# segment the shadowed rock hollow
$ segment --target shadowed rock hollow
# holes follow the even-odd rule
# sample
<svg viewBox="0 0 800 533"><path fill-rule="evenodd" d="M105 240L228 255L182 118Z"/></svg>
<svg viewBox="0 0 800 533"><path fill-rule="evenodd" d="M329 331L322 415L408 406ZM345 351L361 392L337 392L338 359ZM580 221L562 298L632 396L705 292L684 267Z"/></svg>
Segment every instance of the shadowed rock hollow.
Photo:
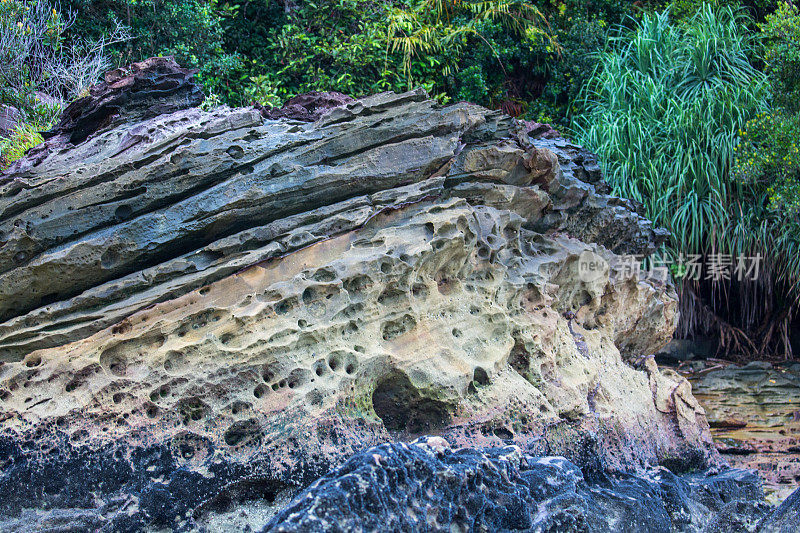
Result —
<svg viewBox="0 0 800 533"><path fill-rule="evenodd" d="M305 484L366 446L432 432L443 435L455 446L488 446L512 441L531 453L566 456L576 464L623 472L661 465L680 471L717 465L705 416L684 378L658 368L649 356L666 343L676 324L676 297L671 285L616 266L616 254L650 254L664 238L625 201L609 196L593 156L563 139L531 139L523 122L468 103L439 107L422 92L386 93L355 100L325 95L298 100L287 113L264 113L254 108L199 110L192 77L169 60L155 59L116 73L69 109L49 140L0 176L0 354L0 461L0 511L16 517L35 500L39 508L91 508L97 521L120 529L181 524L230 485L250 480L269 494ZM593 276L578 275L579 257L588 253L604 267Z"/></svg>

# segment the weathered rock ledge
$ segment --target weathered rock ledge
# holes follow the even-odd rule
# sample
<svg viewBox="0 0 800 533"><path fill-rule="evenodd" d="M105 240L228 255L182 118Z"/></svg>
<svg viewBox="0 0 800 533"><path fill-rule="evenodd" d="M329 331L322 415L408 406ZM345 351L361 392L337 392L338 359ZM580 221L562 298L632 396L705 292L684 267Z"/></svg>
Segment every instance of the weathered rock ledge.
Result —
<svg viewBox="0 0 800 533"><path fill-rule="evenodd" d="M346 98L300 99L280 116L252 108L200 111L192 76L169 60L155 59L115 73L70 108L47 142L0 176L0 360L0 514L23 517L26 508L84 510L113 530L179 526L228 487L251 483L271 494L306 484L368 446L434 432L456 446L495 446L513 442L532 455L563 455L578 466L610 472L641 472L659 465L681 472L718 466L704 412L679 374L660 370L649 356L666 343L676 324L676 295L670 285L615 266L615 253L649 254L664 237L623 200L609 196L593 156L563 139L531 139L525 125L503 114L465 103L441 107L419 92L381 94L352 101ZM580 257L594 259L599 270L579 275Z"/></svg>

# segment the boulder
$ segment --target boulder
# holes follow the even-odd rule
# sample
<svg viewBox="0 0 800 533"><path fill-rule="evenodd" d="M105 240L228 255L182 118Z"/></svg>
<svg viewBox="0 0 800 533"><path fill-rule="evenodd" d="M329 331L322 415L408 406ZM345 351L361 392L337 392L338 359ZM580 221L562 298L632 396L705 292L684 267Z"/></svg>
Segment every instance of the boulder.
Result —
<svg viewBox="0 0 800 533"><path fill-rule="evenodd" d="M451 449L442 438L426 438L412 443L385 444L357 454L338 469L324 476L299 494L273 517L263 530L273 532L422 531L557 531L561 533L580 533L630 530L646 532L693 531L723 532L722 524L737 520L744 528L724 531L743 531L746 524L756 524L767 512L768 506L752 504L760 489L758 477L741 471L676 476L664 468L655 468L638 475L608 475L590 470L586 473L563 457L533 457L512 446L484 449Z"/></svg>
<svg viewBox="0 0 800 533"><path fill-rule="evenodd" d="M353 98L338 92L325 92L313 91L308 93L292 97L286 101L284 105L280 108L267 110L261 108L262 114L265 118L276 119L283 118L305 122L313 122L317 120L328 111L333 108L342 106L353 101Z"/></svg>
<svg viewBox="0 0 800 533"><path fill-rule="evenodd" d="M0 515L19 518L36 501L38 521L45 511L95 510L86 520L113 520L115 530L182 526L191 514L233 486L254 486L273 495L308 483L369 446L436 432L455 446L490 447L512 442L533 456L563 456L578 467L623 475L663 466L680 473L722 465L713 447L705 414L681 375L659 369L650 356L667 343L677 323L674 286L644 272L620 267L620 254L650 254L666 237L626 201L609 196L594 155L562 138L530 139L525 125L503 114L465 103L441 107L419 90L357 99L299 99L308 116L265 117L258 108L198 110L199 92L189 72L167 59L152 59L112 73L85 98L69 106L47 142L0 175L0 360Z"/></svg>
<svg viewBox="0 0 800 533"><path fill-rule="evenodd" d="M20 117L19 111L14 106L4 105L0 104L0 138L7 138L13 133L19 123Z"/></svg>

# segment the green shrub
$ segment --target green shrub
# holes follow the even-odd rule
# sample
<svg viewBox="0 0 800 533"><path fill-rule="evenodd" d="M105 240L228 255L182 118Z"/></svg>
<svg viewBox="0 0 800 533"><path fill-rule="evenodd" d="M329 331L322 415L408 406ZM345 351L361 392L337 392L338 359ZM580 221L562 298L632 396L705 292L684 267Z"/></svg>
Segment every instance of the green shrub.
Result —
<svg viewBox="0 0 800 533"><path fill-rule="evenodd" d="M236 54L226 52L223 48L224 29L222 24L225 11L217 5L216 0L64 0L63 5L76 13L78 19L67 36L72 40L84 38L99 39L121 24L128 28L132 38L111 48L112 61L117 67L158 55L174 55L180 65L199 69L198 78L209 93L225 92L232 78L242 65L241 58Z"/></svg>
<svg viewBox="0 0 800 533"><path fill-rule="evenodd" d="M400 90L402 80L399 74L390 71L386 53L388 20L387 3L362 0L332 0L328 2L303 2L286 9L277 2L234 1L223 19L225 50L243 58L242 66L232 76L221 95L229 104L240 105L254 101L272 105L294 95L312 90L334 90L356 96L392 89Z"/></svg>
<svg viewBox="0 0 800 533"><path fill-rule="evenodd" d="M764 58L766 65L765 70L774 88L776 103L793 111L800 111L800 8L788 2L781 2L776 12L766 17L766 21L761 27L761 34L764 45Z"/></svg>
<svg viewBox="0 0 800 533"><path fill-rule="evenodd" d="M64 34L74 20L74 14L68 11L61 13L48 0L1 0L0 5L0 102L11 105L19 109L26 121L45 126L57 116L64 102L69 102L88 88L111 65L105 53L108 45L127 38L127 34L119 27L111 28L109 34L99 39L77 39L70 43L65 43ZM44 92L53 103L43 103L36 92Z"/></svg>
<svg viewBox="0 0 800 533"><path fill-rule="evenodd" d="M205 89L230 105L243 105L253 101L274 106L292 95L313 90L334 90L357 96L387 90L401 91L417 84L441 101L468 100L519 115L551 118L561 124L593 67L589 54L604 46L608 29L638 10L629 3L606 0L490 0L480 1L442 0L332 0L325 2L290 2L231 0L223 4L212 0L66 0L79 16L69 35L99 37L119 22L130 26L134 40L114 47L114 62L119 65L156 54L175 54L181 64L198 67Z"/></svg>
<svg viewBox="0 0 800 533"><path fill-rule="evenodd" d="M554 30L555 37L560 46L559 51L552 51L540 46L532 55L536 60L532 67L540 82L541 90L532 101L531 117L540 122L552 122L563 128L568 125L567 117L581 111L579 97L582 90L592 73L596 62L594 54L605 46L609 31L609 19L615 23L620 22L621 13L609 13L605 11L595 14L580 8L580 3L574 1L572 8L551 15L550 22Z"/></svg>
<svg viewBox="0 0 800 533"><path fill-rule="evenodd" d="M589 83L583 103L589 112L574 121L576 138L597 154L616 194L642 202L646 216L672 233L664 253L667 257L726 254L733 257L761 255L766 260L758 280L684 280L681 286L681 334L688 335L698 333L713 334L727 351L764 355L788 350L787 328L798 276L798 235L778 211L792 208L784 199L796 188L794 145L797 124L766 114L770 95L767 79L747 61L755 53L747 18L728 7L714 9L707 5L685 23L672 23L667 13L646 15L631 31L624 31L614 37L608 49L597 55L598 68Z"/></svg>
<svg viewBox="0 0 800 533"><path fill-rule="evenodd" d="M0 171L5 169L12 163L23 156L27 150L43 142L43 139L34 126L25 124L17 127L13 133L9 138L0 138Z"/></svg>
<svg viewBox="0 0 800 533"><path fill-rule="evenodd" d="M768 207L782 214L788 223L796 225L800 217L800 184L797 180L800 176L800 116L783 112L761 113L748 122L742 134L740 145L736 148L736 161L735 168L737 177L748 185L765 188L769 195Z"/></svg>
<svg viewBox="0 0 800 533"><path fill-rule="evenodd" d="M763 20L765 16L775 10L777 4L783 0L674 0L666 4L669 6L671 17L677 21L687 21L708 5L714 8L720 8L729 7L735 10L743 9L753 19L759 21Z"/></svg>

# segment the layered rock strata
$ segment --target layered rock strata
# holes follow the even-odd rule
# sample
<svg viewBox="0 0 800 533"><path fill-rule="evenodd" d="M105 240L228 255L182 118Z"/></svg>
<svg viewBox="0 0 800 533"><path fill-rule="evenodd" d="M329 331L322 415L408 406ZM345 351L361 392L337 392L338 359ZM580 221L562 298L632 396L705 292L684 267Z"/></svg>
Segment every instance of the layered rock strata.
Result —
<svg viewBox="0 0 800 533"><path fill-rule="evenodd" d="M685 374L692 383L694 393L705 408L717 448L729 463L740 468L751 468L757 470L764 480L764 486L769 501L779 503L796 489L800 480L800 364L774 365L764 362L753 362L743 366L721 364L720 362L695 362L684 366L691 372Z"/></svg>
<svg viewBox="0 0 800 533"><path fill-rule="evenodd" d="M305 108L276 119L256 108L200 110L190 73L161 58L113 73L85 99L72 105L48 141L0 176L0 354L0 513L19 517L32 502L45 509L90 508L112 529L133 530L149 525L178 527L226 486L250 481L273 492L304 485L366 446L428 433L439 433L455 445L489 446L511 441L537 455L564 455L577 465L624 473L660 465L680 471L717 464L705 417L685 378L658 368L650 356L670 339L677 320L673 286L615 265L618 254L649 254L665 237L623 200L608 196L594 156L562 139L530 139L525 125L503 114L465 103L441 107L420 92L292 104Z"/></svg>

